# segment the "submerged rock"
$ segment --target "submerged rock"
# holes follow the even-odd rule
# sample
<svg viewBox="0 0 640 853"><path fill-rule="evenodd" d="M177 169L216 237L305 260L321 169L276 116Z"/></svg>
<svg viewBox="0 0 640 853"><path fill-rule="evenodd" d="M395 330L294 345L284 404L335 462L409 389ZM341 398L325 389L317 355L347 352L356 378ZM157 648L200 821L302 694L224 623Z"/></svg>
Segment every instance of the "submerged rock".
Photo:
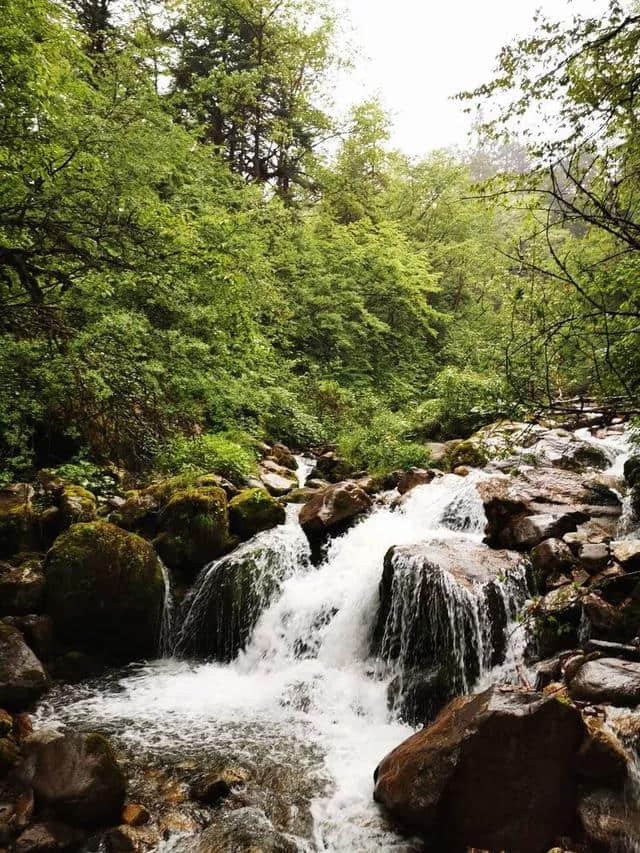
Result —
<svg viewBox="0 0 640 853"><path fill-rule="evenodd" d="M199 579L191 598L187 602L191 608L183 626L177 647L181 653L207 657L226 662L233 660L246 643L260 615L277 594L285 570L279 553L265 543L251 542L206 569Z"/></svg>
<svg viewBox="0 0 640 853"><path fill-rule="evenodd" d="M555 838L570 827L574 816L577 793L574 766L585 732L579 712L573 707L536 693L503 692L492 688L483 693L453 700L434 723L408 739L383 759L376 771L375 798L403 828L435 842L437 849L457 850L471 847L492 850L517 850L523 853L536 853L549 849Z"/></svg>
<svg viewBox="0 0 640 853"><path fill-rule="evenodd" d="M23 745L23 761L20 772L22 782L32 787L38 801L50 807L58 817L81 826L97 826L102 824L118 822L123 808L126 784L124 775L116 760L108 741L100 735L71 733L65 734L49 730L41 730L26 739Z"/></svg>
<svg viewBox="0 0 640 853"><path fill-rule="evenodd" d="M299 847L294 838L278 831L262 811L256 808L244 807L217 819L200 837L195 845L188 848L196 853L222 853L222 851L234 851L234 853L298 853Z"/></svg>
<svg viewBox="0 0 640 853"><path fill-rule="evenodd" d="M152 655L156 652L165 593L161 565L151 545L141 538L106 522L93 522L74 525L57 539L46 558L46 591L47 609L53 620L57 634L74 647L118 658L131 659Z"/></svg>
<svg viewBox="0 0 640 853"><path fill-rule="evenodd" d="M284 507L266 491L258 488L243 490L229 502L229 513L231 532L243 540L250 538L260 531L267 530L279 524L284 523L286 515Z"/></svg>
<svg viewBox="0 0 640 853"><path fill-rule="evenodd" d="M47 686L47 678L42 665L33 652L26 644L22 635L15 627L0 623L0 707L5 707L11 710L19 710L39 698Z"/></svg>

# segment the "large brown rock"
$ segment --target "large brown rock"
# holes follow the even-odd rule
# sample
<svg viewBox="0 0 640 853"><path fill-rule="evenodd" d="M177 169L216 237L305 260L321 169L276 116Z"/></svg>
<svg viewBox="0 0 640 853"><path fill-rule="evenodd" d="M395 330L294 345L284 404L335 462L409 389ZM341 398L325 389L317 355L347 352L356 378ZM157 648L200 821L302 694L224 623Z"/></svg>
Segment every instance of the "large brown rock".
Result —
<svg viewBox="0 0 640 853"><path fill-rule="evenodd" d="M417 486L431 483L436 476L440 473L432 469L424 469L412 467L402 473L397 485L397 488L401 495L405 494Z"/></svg>
<svg viewBox="0 0 640 853"><path fill-rule="evenodd" d="M603 658L586 662L577 672L569 682L569 692L574 699L584 700L589 702L634 707L640 704L640 663L612 658Z"/></svg>
<svg viewBox="0 0 640 853"><path fill-rule="evenodd" d="M5 707L11 710L19 710L39 698L47 686L47 678L44 670L39 660L25 642L21 632L14 627L0 623L0 707Z"/></svg>
<svg viewBox="0 0 640 853"><path fill-rule="evenodd" d="M437 850L461 850L470 847L538 853L551 847L553 840L570 826L575 812L577 792L574 770L577 753L586 733L579 712L573 707L536 693L504 693L492 688L483 693L453 700L432 725L415 734L390 753L376 769L375 798L403 828L435 842Z"/></svg>
<svg viewBox="0 0 640 853"><path fill-rule="evenodd" d="M107 740L102 735L73 733L63 734L57 731L41 730L27 738L23 744L23 761L20 772L22 782L32 787L39 802L50 807L58 817L81 826L97 826L102 824L119 822L124 802L126 785L124 775Z"/></svg>
<svg viewBox="0 0 640 853"><path fill-rule="evenodd" d="M299 518L301 526L307 535L316 536L321 536L329 531L334 530L353 518L369 510L372 504L370 496L353 481L346 481L328 487L314 495L302 508Z"/></svg>

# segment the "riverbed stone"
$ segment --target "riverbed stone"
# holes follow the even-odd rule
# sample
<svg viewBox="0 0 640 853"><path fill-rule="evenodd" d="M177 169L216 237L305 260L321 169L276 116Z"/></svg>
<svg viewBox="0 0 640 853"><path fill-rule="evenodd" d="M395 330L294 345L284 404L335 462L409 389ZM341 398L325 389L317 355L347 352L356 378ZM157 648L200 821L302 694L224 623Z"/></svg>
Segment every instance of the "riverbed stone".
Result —
<svg viewBox="0 0 640 853"><path fill-rule="evenodd" d="M242 491L229 502L229 516L231 532L243 540L249 539L257 533L284 523L286 516L284 506L270 495L266 490L254 488Z"/></svg>
<svg viewBox="0 0 640 853"><path fill-rule="evenodd" d="M611 547L612 554L615 560L622 566L624 570L630 572L640 570L640 539L625 539L612 542Z"/></svg>
<svg viewBox="0 0 640 853"><path fill-rule="evenodd" d="M202 834L192 849L196 853L221 853L228 850L237 853L298 853L299 847L294 839L278 831L261 810L251 807L245 807L234 811L217 821Z"/></svg>
<svg viewBox="0 0 640 853"><path fill-rule="evenodd" d="M372 505L371 497L353 481L345 481L328 487L322 490L312 497L302 508L299 518L301 526L307 535L311 537L318 537L340 528L347 522L370 509Z"/></svg>
<svg viewBox="0 0 640 853"><path fill-rule="evenodd" d="M33 788L38 801L50 807L59 819L71 821L75 825L91 827L119 821L124 802L126 784L124 775L107 740L101 735L70 732L65 734L53 730L41 729L25 740L22 747L23 757L20 773L21 781Z"/></svg>
<svg viewBox="0 0 640 853"><path fill-rule="evenodd" d="M595 717L584 717L588 733L577 754L577 772L585 779L614 788L622 788L628 777L628 769L632 764L632 759L614 733L605 727L601 718Z"/></svg>
<svg viewBox="0 0 640 853"><path fill-rule="evenodd" d="M97 521L74 525L57 539L46 558L46 592L47 610L53 620L57 635L76 649L130 660L156 654L165 590L161 565L151 545L140 537L108 523Z"/></svg>
<svg viewBox="0 0 640 853"><path fill-rule="evenodd" d="M431 483L434 479L440 473L432 469L424 469L413 467L403 472L397 484L397 488L401 495L405 494L417 486Z"/></svg>
<svg viewBox="0 0 640 853"><path fill-rule="evenodd" d="M575 562L575 558L568 545L559 538L549 538L541 542L533 548L530 556L537 583L543 586L549 576L559 573L570 572Z"/></svg>
<svg viewBox="0 0 640 853"><path fill-rule="evenodd" d="M590 660L583 665L569 682L569 692L573 698L597 704L609 704L621 706L636 707L640 702L640 663L612 658L603 658L596 660Z"/></svg>
<svg viewBox="0 0 640 853"><path fill-rule="evenodd" d="M30 558L16 566L4 562L0 563L0 616L39 613L43 609L45 582L43 572L42 560L35 558Z"/></svg>
<svg viewBox="0 0 640 853"><path fill-rule="evenodd" d="M65 851L77 850L84 838L84 833L76 827L56 821L46 821L34 824L23 831L16 840L13 850L17 853L53 853Z"/></svg>
<svg viewBox="0 0 640 853"><path fill-rule="evenodd" d="M25 483L14 483L0 489L0 558L8 557L29 546L33 537L33 522L34 512L32 502L34 491L30 485Z"/></svg>
<svg viewBox="0 0 640 853"><path fill-rule="evenodd" d="M578 814L587 841L595 845L595 849L611 851L632 849L640 843L640 811L622 795L607 788L603 787L585 793L581 799L578 808Z"/></svg>
<svg viewBox="0 0 640 853"><path fill-rule="evenodd" d="M577 796L574 766L585 732L579 712L572 706L534 692L503 692L495 687L482 693L453 700L433 724L409 738L384 758L375 773L375 797L402 828L435 842L438 849L455 850L469 848L496 850L515 850L531 853L548 850L555 838L569 828L573 818Z"/></svg>
<svg viewBox="0 0 640 853"><path fill-rule="evenodd" d="M310 472L310 477L326 480L330 483L338 483L352 476L354 469L352 465L333 451L326 451L317 457L315 468Z"/></svg>
<svg viewBox="0 0 640 853"><path fill-rule="evenodd" d="M47 688L47 676L39 660L25 642L21 632L12 626L0 622L0 706L12 710L20 710L25 706L38 699Z"/></svg>
<svg viewBox="0 0 640 853"><path fill-rule="evenodd" d="M95 496L88 490L78 485L66 485L61 493L59 506L64 527L68 527L73 524L81 522L88 522L92 521L96 518L97 510L97 502Z"/></svg>

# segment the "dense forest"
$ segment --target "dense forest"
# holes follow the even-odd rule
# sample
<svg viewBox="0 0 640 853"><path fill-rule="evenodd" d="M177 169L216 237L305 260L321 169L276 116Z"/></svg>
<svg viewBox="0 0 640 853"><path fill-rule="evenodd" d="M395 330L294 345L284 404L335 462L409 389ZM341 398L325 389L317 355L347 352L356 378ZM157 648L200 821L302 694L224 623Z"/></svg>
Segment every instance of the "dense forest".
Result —
<svg viewBox="0 0 640 853"><path fill-rule="evenodd" d="M389 146L390 119L376 99L357 105L348 117L339 117L330 99L336 75L345 63L336 16L322 0L183 0L130 6L117 0L4 0L0 31L0 482L29 477L40 467L72 466L88 471L109 462L138 473L194 468L247 473L257 440L283 441L297 448L335 442L355 466L378 471L429 461L425 441L460 436L503 415L544 412L558 400L580 397L623 398L626 411L638 409L640 301L640 137L638 121L640 15L611 0L606 17L576 17L567 25L541 19L535 34L502 50L493 82L457 97L479 116L473 141L414 160Z"/></svg>

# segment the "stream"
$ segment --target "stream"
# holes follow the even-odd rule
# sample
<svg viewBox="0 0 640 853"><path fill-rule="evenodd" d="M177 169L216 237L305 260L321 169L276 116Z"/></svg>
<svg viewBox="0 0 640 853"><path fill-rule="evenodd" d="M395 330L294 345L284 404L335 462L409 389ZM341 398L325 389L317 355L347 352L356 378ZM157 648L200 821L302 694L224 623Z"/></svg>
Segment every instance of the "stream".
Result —
<svg viewBox="0 0 640 853"><path fill-rule="evenodd" d="M481 544L485 523L484 510L474 484L486 474L474 470L467 478L448 474L414 489L394 508L391 494L384 495L365 519L331 542L319 567L311 564L307 540L297 522L299 507L289 504L285 525L260 534L240 548L259 549L270 556L263 571L276 567L279 593L267 603L244 650L228 665L183 656L186 641L200 630L209 582L220 560L203 569L187 600L186 613L164 641L165 657L79 685L54 688L36 712L39 723L106 732L138 764L170 766L190 761L204 767L210 754L227 754L253 768L256 775L279 775L289 812L282 821L301 851L414 851L421 847L393 832L372 799L372 772L384 755L414 731L389 710L387 692L396 673L393 664L371 657L371 638L378 607L378 591L384 556L390 547L434 540L452 542L458 547ZM515 680L520 657L516 630L505 663L494 673L481 666L480 681ZM510 616L515 616L514 596L522 603L527 593L523 585L504 592ZM193 850L193 844L177 834L158 850ZM302 485L311 467L309 461L300 457L298 476ZM479 645L483 643L483 611L476 607ZM622 447L614 447L615 467L619 467ZM448 618L455 620L455 606L451 605Z"/></svg>

